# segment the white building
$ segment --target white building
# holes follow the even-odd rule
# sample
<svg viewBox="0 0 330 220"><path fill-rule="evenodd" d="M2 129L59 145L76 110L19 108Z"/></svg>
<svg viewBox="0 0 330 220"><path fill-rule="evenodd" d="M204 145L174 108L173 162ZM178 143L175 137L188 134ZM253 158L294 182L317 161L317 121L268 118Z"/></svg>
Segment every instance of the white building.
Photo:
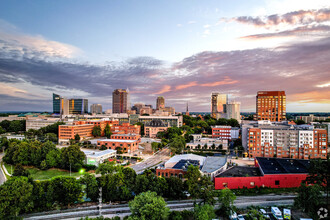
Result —
<svg viewBox="0 0 330 220"><path fill-rule="evenodd" d="M242 103L233 101L231 102L229 102L226 106L226 115L227 113L226 117L227 119L231 119L231 118L235 119L239 122L241 122L240 109L240 104Z"/></svg>
<svg viewBox="0 0 330 220"><path fill-rule="evenodd" d="M100 151L82 150L84 153L86 157L85 162L87 164L98 166L102 163L106 161L107 159L111 158L115 158L116 156L116 150L108 149L109 150Z"/></svg>
<svg viewBox="0 0 330 220"><path fill-rule="evenodd" d="M26 131L28 131L30 129L38 130L39 129L46 126L51 125L59 121L59 118L48 118L44 119L36 118L37 119L32 118L28 118L26 121Z"/></svg>
<svg viewBox="0 0 330 220"><path fill-rule="evenodd" d="M90 113L93 114L102 114L102 105L100 104L92 104L90 107Z"/></svg>

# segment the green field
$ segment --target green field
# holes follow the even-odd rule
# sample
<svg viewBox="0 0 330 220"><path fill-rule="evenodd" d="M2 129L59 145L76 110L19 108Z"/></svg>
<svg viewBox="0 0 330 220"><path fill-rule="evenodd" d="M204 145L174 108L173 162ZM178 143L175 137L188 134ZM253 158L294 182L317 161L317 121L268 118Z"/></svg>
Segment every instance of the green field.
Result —
<svg viewBox="0 0 330 220"><path fill-rule="evenodd" d="M27 169L30 173L30 175L33 179L38 180L44 180L59 176L70 176L70 172L68 171L57 169L55 168L47 170L41 170L37 168L29 168ZM5 164L4 164L9 174L10 173L11 175L11 165ZM73 177L77 177L82 176L78 173L80 172L72 172L71 175ZM14 171L14 167L13 165L13 169Z"/></svg>

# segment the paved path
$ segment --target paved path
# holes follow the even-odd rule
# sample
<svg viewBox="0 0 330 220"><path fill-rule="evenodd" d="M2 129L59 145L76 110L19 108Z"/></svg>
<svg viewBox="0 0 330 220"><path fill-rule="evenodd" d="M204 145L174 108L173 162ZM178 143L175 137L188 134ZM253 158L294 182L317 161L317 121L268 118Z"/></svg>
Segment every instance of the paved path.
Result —
<svg viewBox="0 0 330 220"><path fill-rule="evenodd" d="M0 166L0 185L4 183L6 180L6 178L4 172L2 168L2 166ZM0 163L1 165L2 158L4 155L2 154L4 153L0 154Z"/></svg>
<svg viewBox="0 0 330 220"><path fill-rule="evenodd" d="M141 162L130 167L135 170L137 174L139 174L143 172L145 170L149 168L151 168L163 162L167 161L170 157L170 150L167 148L165 148L160 151L144 161Z"/></svg>

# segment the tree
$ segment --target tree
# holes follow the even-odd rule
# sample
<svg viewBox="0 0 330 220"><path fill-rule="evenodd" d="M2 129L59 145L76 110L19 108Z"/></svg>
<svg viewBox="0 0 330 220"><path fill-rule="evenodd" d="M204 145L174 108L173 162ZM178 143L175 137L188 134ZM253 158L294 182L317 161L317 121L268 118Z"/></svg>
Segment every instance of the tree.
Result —
<svg viewBox="0 0 330 220"><path fill-rule="evenodd" d="M226 213L226 215L229 215L230 211L234 209L234 208L233 204L236 199L236 197L235 195L230 189L226 188L224 189L222 189L219 194L219 198L218 200L221 204L221 208L222 212Z"/></svg>
<svg viewBox="0 0 330 220"><path fill-rule="evenodd" d="M114 164L116 163L112 162L104 162L106 163L99 164L98 168L96 170L96 174L101 173L101 175L109 174L113 174L114 172L118 171L119 167Z"/></svg>
<svg viewBox="0 0 330 220"><path fill-rule="evenodd" d="M142 122L138 122L133 125L137 125L140 126L140 135L143 136L144 136L144 124Z"/></svg>
<svg viewBox="0 0 330 220"><path fill-rule="evenodd" d="M177 154L175 153L180 153L184 150L185 146L186 145L185 140L183 136L175 136L169 143L169 148L170 148L172 153Z"/></svg>
<svg viewBox="0 0 330 220"><path fill-rule="evenodd" d="M82 189L82 185L73 177L54 177L56 178L52 178L48 186L47 190L49 195L53 198L54 202L56 202L65 205L69 205L74 203L78 201L82 198L83 194Z"/></svg>
<svg viewBox="0 0 330 220"><path fill-rule="evenodd" d="M61 163L61 151L58 149L56 148L52 150L47 153L46 158L46 162L49 167L58 167Z"/></svg>
<svg viewBox="0 0 330 220"><path fill-rule="evenodd" d="M109 124L108 123L104 129L104 135L108 138L110 138L112 134Z"/></svg>
<svg viewBox="0 0 330 220"><path fill-rule="evenodd" d="M9 128L7 129L11 132L13 132L17 133L21 131L25 131L25 120L13 120L15 121L11 121L10 124Z"/></svg>
<svg viewBox="0 0 330 220"><path fill-rule="evenodd" d="M164 197L168 198L169 199L183 199L185 198L184 191L184 185L181 179L174 177L169 177L171 178L166 178L167 186L167 188L165 192Z"/></svg>
<svg viewBox="0 0 330 220"><path fill-rule="evenodd" d="M74 137L76 143L79 143L80 141L80 135L78 134L77 133Z"/></svg>
<svg viewBox="0 0 330 220"><path fill-rule="evenodd" d="M199 196L199 192L198 183L199 179L201 176L201 174L199 170L199 167L197 166L190 165L187 170L187 172L185 176L187 179L186 183L188 187L188 192L189 192L191 197L195 199L197 199Z"/></svg>
<svg viewBox="0 0 330 220"><path fill-rule="evenodd" d="M6 132L7 131L0 126L0 134L2 134Z"/></svg>
<svg viewBox="0 0 330 220"><path fill-rule="evenodd" d="M263 216L264 215L257 210L255 209L250 209L248 212L248 219L255 220L253 219L264 220L267 219Z"/></svg>
<svg viewBox="0 0 330 220"><path fill-rule="evenodd" d="M132 214L129 218L130 219L148 219L153 220L162 219L166 219L169 214L169 208L166 207L166 203L163 198L159 196L154 192L147 191L147 192L142 193L137 196L133 200L129 202L129 206Z"/></svg>
<svg viewBox="0 0 330 220"><path fill-rule="evenodd" d="M94 137L101 136L101 127L99 126L94 126L92 130L92 134Z"/></svg>
<svg viewBox="0 0 330 220"><path fill-rule="evenodd" d="M210 205L206 204L204 205L196 205L194 208L194 219L197 220L210 220L215 218L216 216L214 211L214 207Z"/></svg>
<svg viewBox="0 0 330 220"><path fill-rule="evenodd" d="M298 190L298 195L295 199L294 202L294 206L302 209L303 211L312 215L316 213L317 211L318 206L320 205L322 201L322 197L321 188L318 184L314 185L308 186L304 183L302 183Z"/></svg>
<svg viewBox="0 0 330 220"><path fill-rule="evenodd" d="M27 177L31 174L25 169L24 168L24 167L20 164L16 165L15 167L12 175L15 176L25 176Z"/></svg>
<svg viewBox="0 0 330 220"><path fill-rule="evenodd" d="M99 188L98 183L95 176L90 174L85 174L80 180L81 183L86 185L86 197L91 199L94 203L95 202L98 200L99 196Z"/></svg>
<svg viewBox="0 0 330 220"><path fill-rule="evenodd" d="M45 141L50 141L54 143L57 143L58 139L56 134L52 133L47 133L45 136Z"/></svg>
<svg viewBox="0 0 330 220"><path fill-rule="evenodd" d="M7 218L11 216L17 216L24 212L31 211L33 206L33 202L31 198L33 189L33 185L29 182L27 177L13 177L0 186L0 216L2 219Z"/></svg>
<svg viewBox="0 0 330 220"><path fill-rule="evenodd" d="M71 145L71 146L64 148L60 149L62 150L62 164L64 168L69 169L70 167L70 165L73 170L77 171L80 169L84 162L85 158L85 154L80 150L79 146L75 145Z"/></svg>
<svg viewBox="0 0 330 220"><path fill-rule="evenodd" d="M298 125L306 124L304 120L299 119L294 122Z"/></svg>
<svg viewBox="0 0 330 220"><path fill-rule="evenodd" d="M204 204L215 205L216 201L214 198L216 195L214 189L214 185L209 176L204 175L204 176L201 177L198 184L199 184L199 199L202 199L202 201Z"/></svg>

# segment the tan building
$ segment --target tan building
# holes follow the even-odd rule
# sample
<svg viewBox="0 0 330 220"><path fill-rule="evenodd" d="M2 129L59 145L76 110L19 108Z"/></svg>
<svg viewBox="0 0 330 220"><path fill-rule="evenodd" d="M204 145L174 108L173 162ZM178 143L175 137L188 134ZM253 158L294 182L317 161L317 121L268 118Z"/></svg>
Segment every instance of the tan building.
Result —
<svg viewBox="0 0 330 220"><path fill-rule="evenodd" d="M242 103L238 102L236 102L232 101L234 102L229 102L226 106L226 112L227 110L226 117L228 119L235 119L239 122L241 122L240 109L240 104Z"/></svg>
<svg viewBox="0 0 330 220"><path fill-rule="evenodd" d="M102 114L102 105L100 104L92 104L90 108L90 113L93 114Z"/></svg>
<svg viewBox="0 0 330 220"><path fill-rule="evenodd" d="M218 119L218 118L225 117L226 109L226 105L228 101L228 96L227 94L213 93L212 92L211 99L211 117Z"/></svg>
<svg viewBox="0 0 330 220"><path fill-rule="evenodd" d="M164 122L162 120L158 119L155 119L145 125L144 130L145 136L152 138L156 138L158 132L160 132L167 131L167 130L169 126L166 126Z"/></svg>
<svg viewBox="0 0 330 220"><path fill-rule="evenodd" d="M286 119L286 98L285 91L260 91L257 93L256 100L256 114L257 120L282 121Z"/></svg>
<svg viewBox="0 0 330 220"><path fill-rule="evenodd" d="M59 118L52 118L42 119L38 118L36 119L32 118L28 118L26 121L26 131L28 131L30 129L38 130L43 127L45 127L49 125L51 125L59 121Z"/></svg>
<svg viewBox="0 0 330 220"><path fill-rule="evenodd" d="M156 109L158 110L162 108L165 108L165 100L163 96L158 96L160 97L157 97L156 105Z"/></svg>
<svg viewBox="0 0 330 220"><path fill-rule="evenodd" d="M124 89L115 89L112 95L112 104L113 108L112 109L113 113L126 113L130 108L129 91Z"/></svg>

